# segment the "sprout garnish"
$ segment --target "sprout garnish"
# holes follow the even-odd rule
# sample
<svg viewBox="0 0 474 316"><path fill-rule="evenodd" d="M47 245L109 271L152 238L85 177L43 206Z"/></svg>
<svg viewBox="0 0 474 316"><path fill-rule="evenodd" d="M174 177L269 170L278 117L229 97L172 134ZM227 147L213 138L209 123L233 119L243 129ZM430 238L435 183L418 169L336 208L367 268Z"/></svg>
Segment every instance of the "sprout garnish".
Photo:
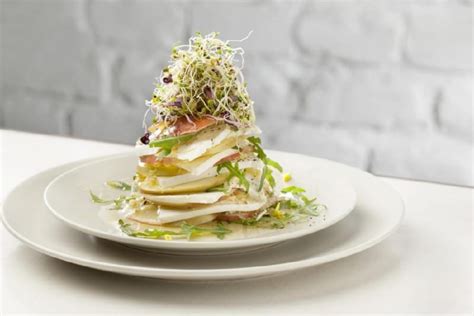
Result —
<svg viewBox="0 0 474 316"><path fill-rule="evenodd" d="M192 117L210 116L239 127L251 125L255 120L253 109L253 103L248 94L242 72L244 52L242 48L232 48L229 41L223 41L218 38L219 33L212 33L204 36L197 32L195 37L191 37L187 45L175 46L172 50L170 65L164 68L150 100L146 104L154 115L153 119L154 123L167 122L173 122L178 118L183 116ZM235 63L240 60L240 67L235 66Z"/></svg>

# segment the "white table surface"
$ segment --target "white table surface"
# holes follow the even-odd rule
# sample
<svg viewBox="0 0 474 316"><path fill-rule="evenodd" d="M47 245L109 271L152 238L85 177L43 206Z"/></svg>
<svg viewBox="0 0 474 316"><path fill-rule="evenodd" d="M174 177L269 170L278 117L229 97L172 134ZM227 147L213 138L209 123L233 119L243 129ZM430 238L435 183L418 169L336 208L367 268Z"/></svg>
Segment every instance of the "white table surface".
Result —
<svg viewBox="0 0 474 316"><path fill-rule="evenodd" d="M361 253L339 261L285 275L263 279L213 283L184 283L132 277L98 271L59 261L38 253L19 242L1 226L1 314L18 313L117 313L128 314L149 313L165 315L180 314L260 314L267 312L289 315L337 312L346 313L412 313L429 312L442 313L472 313L472 231L473 189L405 180L383 178L402 194L407 206L406 217L400 229L388 239L377 246ZM127 146L0 130L1 164L1 201L11 189L25 179L42 170L64 163L97 155L110 154L126 150Z"/></svg>

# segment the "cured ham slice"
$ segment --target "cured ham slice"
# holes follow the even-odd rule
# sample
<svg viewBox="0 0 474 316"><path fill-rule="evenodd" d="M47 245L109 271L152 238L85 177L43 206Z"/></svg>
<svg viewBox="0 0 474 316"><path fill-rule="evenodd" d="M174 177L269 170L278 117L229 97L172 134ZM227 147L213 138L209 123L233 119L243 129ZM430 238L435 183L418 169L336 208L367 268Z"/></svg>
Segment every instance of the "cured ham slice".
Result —
<svg viewBox="0 0 474 316"><path fill-rule="evenodd" d="M207 117L189 119L186 117L180 117L170 129L170 134L173 136L178 136L197 132L202 130L210 126L219 123L215 118L205 116Z"/></svg>

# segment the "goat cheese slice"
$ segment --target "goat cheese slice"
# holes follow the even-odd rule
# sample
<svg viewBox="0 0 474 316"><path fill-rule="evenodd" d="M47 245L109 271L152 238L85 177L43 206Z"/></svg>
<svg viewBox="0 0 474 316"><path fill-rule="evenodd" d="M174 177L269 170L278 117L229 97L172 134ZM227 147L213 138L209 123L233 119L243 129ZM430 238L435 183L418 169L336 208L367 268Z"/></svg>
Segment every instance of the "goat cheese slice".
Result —
<svg viewBox="0 0 474 316"><path fill-rule="evenodd" d="M221 143L226 138L234 133L230 128L227 127L223 128L218 128L212 129L212 128L208 131L206 130L197 135L196 139L188 144L184 144L179 146L176 151L176 158L182 160L186 160L191 161L199 157L205 153L208 149L213 147Z"/></svg>
<svg viewBox="0 0 474 316"><path fill-rule="evenodd" d="M153 195L145 194L143 195L145 199L164 205L174 205L178 206L190 204L211 204L217 202L221 197L226 194L223 192L207 192L203 193L188 194L166 195Z"/></svg>
<svg viewBox="0 0 474 316"><path fill-rule="evenodd" d="M156 224L164 224L184 220L189 219L200 216L206 215L226 212L230 211L235 212L245 212L254 211L260 209L264 205L266 201L252 201L248 203L217 203L200 207L193 207L189 210L184 209L184 210L178 209L180 210L164 207L165 206L160 207L158 212L158 216L156 220Z"/></svg>

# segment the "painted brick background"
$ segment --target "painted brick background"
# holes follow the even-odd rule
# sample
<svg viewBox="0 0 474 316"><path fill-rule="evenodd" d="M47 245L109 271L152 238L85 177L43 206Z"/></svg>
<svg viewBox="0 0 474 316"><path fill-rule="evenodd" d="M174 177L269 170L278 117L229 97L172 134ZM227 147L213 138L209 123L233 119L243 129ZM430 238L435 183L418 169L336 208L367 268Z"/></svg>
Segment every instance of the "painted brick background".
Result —
<svg viewBox="0 0 474 316"><path fill-rule="evenodd" d="M473 185L472 75L473 33L473 2L461 0L441 1L416 0L410 1L311 1L231 0L227 1L77 0L1 0L1 76L0 123L2 128L15 129L132 144L143 133L141 126L145 100L152 92L154 79L167 62L170 48L176 41L184 42L195 32L220 31L223 39L240 39L253 29L253 35L241 45L246 49L246 66L244 71L255 106L266 147L304 153L333 159L380 174L469 185Z"/></svg>

